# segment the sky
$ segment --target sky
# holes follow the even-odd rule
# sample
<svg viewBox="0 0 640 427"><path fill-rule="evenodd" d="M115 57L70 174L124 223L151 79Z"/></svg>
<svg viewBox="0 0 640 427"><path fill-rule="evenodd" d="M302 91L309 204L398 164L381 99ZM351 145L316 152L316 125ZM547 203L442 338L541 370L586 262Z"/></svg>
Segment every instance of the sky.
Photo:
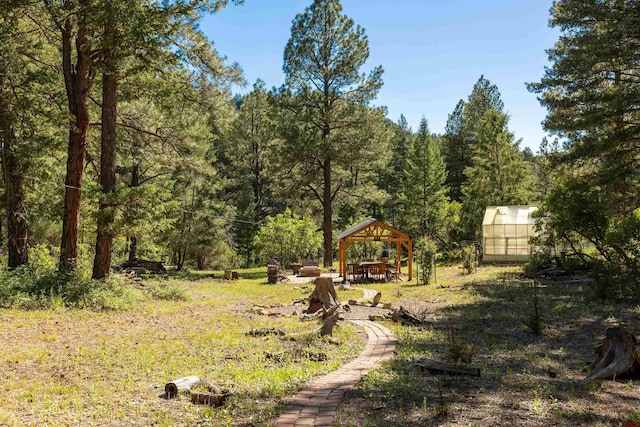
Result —
<svg viewBox="0 0 640 427"><path fill-rule="evenodd" d="M369 44L370 55L362 71L366 72L378 65L384 67L383 86L372 105L387 107L389 118L396 123L403 114L415 132L423 116L427 119L431 132L443 134L448 117L460 99L467 100L475 83L482 75L499 88L506 112L510 115L509 128L517 140L522 139L521 148L530 147L535 154L545 133L541 124L546 114L533 93L527 90L525 83L540 81L545 67L550 65L545 50L551 48L559 37L559 31L548 27L549 11L553 0L342 0L343 12L365 29ZM244 5L228 7L204 19L200 27L230 64L236 61L243 70L248 86L233 88L236 93L247 93L258 79L264 80L267 89L285 83L282 70L284 49L291 34L291 25L293 18L311 4L313 0L245 0Z"/></svg>

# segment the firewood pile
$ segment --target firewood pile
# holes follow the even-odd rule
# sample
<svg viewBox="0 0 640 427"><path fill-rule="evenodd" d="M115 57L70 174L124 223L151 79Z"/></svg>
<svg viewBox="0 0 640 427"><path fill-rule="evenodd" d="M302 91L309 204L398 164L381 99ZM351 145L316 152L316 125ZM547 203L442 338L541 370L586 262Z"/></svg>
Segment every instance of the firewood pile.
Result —
<svg viewBox="0 0 640 427"><path fill-rule="evenodd" d="M121 264L121 268L123 269L128 273L133 272L137 274L166 274L167 271L162 262L138 259L136 260L128 260Z"/></svg>

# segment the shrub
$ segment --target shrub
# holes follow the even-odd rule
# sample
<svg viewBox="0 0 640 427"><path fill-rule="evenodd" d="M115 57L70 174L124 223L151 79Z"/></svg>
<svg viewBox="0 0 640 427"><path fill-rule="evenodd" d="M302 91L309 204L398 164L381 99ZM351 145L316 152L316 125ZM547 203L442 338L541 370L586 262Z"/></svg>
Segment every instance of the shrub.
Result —
<svg viewBox="0 0 640 427"><path fill-rule="evenodd" d="M310 219L297 216L288 209L283 213L272 217L268 217L256 236L254 241L259 254L264 259L278 258L284 267L293 261L316 257L322 243L322 234L317 231L317 225Z"/></svg>

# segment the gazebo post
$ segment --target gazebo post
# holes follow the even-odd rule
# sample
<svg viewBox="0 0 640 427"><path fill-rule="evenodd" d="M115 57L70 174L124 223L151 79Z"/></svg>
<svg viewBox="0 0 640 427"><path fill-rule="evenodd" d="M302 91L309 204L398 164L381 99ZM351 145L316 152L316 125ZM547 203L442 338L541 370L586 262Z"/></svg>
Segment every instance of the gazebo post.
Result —
<svg viewBox="0 0 640 427"><path fill-rule="evenodd" d="M412 279L412 261L413 255L412 244L411 240L409 240L408 245L408 270L409 268L408 275L409 279L407 280L411 281Z"/></svg>
<svg viewBox="0 0 640 427"><path fill-rule="evenodd" d="M346 247L345 240L340 238L339 243L339 273L342 278L343 276L343 281L346 281L345 273L346 269Z"/></svg>

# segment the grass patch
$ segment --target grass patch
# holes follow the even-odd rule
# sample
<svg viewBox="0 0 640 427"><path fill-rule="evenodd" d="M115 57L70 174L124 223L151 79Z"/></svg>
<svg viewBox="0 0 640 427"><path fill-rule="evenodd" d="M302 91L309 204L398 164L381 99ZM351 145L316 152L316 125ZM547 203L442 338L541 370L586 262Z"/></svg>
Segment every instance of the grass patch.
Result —
<svg viewBox="0 0 640 427"><path fill-rule="evenodd" d="M311 291L302 284L266 285L266 269L239 270L240 281L223 281L222 272L146 278L140 287L118 282L92 290L92 299L100 304L69 306L65 294L49 292L43 307L0 308L0 367L0 386L4 395L0 403L0 424L10 426L35 425L65 426L70 425L272 425L281 409L282 398L295 393L310 378L328 372L357 355L363 345L363 335L354 326L339 322L332 340L313 334L320 324L300 322L296 317L260 315L252 309L290 303ZM526 425L611 425L614 421L636 420L640 403L635 382L585 381L584 367L592 358L592 348L608 327L624 321L631 330L640 330L640 309L637 303L625 305L592 300L588 289L578 284L539 285L537 310L545 326L537 336L522 322L532 311L531 288L518 281L519 267L481 267L471 276L454 266L437 268L438 283L424 286L403 282L364 284L382 293L382 301L411 308L425 319L425 328L404 327L394 323L384 323L400 338L396 357L364 376L358 387L339 408L335 426L507 425L516 422ZM159 398L167 381L192 374L233 392L226 406L216 409L191 404L185 396L172 401ZM482 370L482 377L439 377L411 367L413 359L424 356L473 364ZM283 329L287 335L247 336L250 329ZM362 290L337 291L341 301L362 298Z"/></svg>
<svg viewBox="0 0 640 427"><path fill-rule="evenodd" d="M310 378L330 371L357 355L363 345L363 337L353 325L341 323L335 328L333 339L320 338L315 332L320 324L301 322L295 317L276 317L253 314L252 306L288 303L304 294L296 284L265 285L263 278L228 282L217 279L187 281L158 279L145 281L146 293L156 297L139 299L130 307L117 310L60 309L0 310L0 338L4 344L0 349L0 366L6 367L0 376L0 385L5 397L0 404L0 424L9 426L46 425L55 426L104 424L173 425L230 425L240 419L263 426L275 417L282 397L295 392ZM191 404L185 396L172 401L159 398L167 381L192 374L232 391L233 395L224 408L216 409ZM275 328L285 330L292 340L276 336L253 337L245 335L250 329Z"/></svg>
<svg viewBox="0 0 640 427"><path fill-rule="evenodd" d="M423 329L387 323L400 339L396 358L365 378L339 409L336 425L394 426L455 425L512 425L516 419L518 425L611 425L616 421L633 419L640 401L636 388L622 382L585 380L585 366L593 359L593 347L604 335L606 328L622 322L633 331L640 331L640 317L637 304L616 304L592 299L591 289L581 284L536 284L536 288L520 279L520 267L480 266L476 274L467 274L456 267L438 267L438 283L427 286L398 283L373 285L383 293L383 300L394 299L394 303L411 309L427 322ZM481 369L481 377L439 376L410 367L414 358L425 357L471 365ZM533 320L538 324L525 325Z"/></svg>

